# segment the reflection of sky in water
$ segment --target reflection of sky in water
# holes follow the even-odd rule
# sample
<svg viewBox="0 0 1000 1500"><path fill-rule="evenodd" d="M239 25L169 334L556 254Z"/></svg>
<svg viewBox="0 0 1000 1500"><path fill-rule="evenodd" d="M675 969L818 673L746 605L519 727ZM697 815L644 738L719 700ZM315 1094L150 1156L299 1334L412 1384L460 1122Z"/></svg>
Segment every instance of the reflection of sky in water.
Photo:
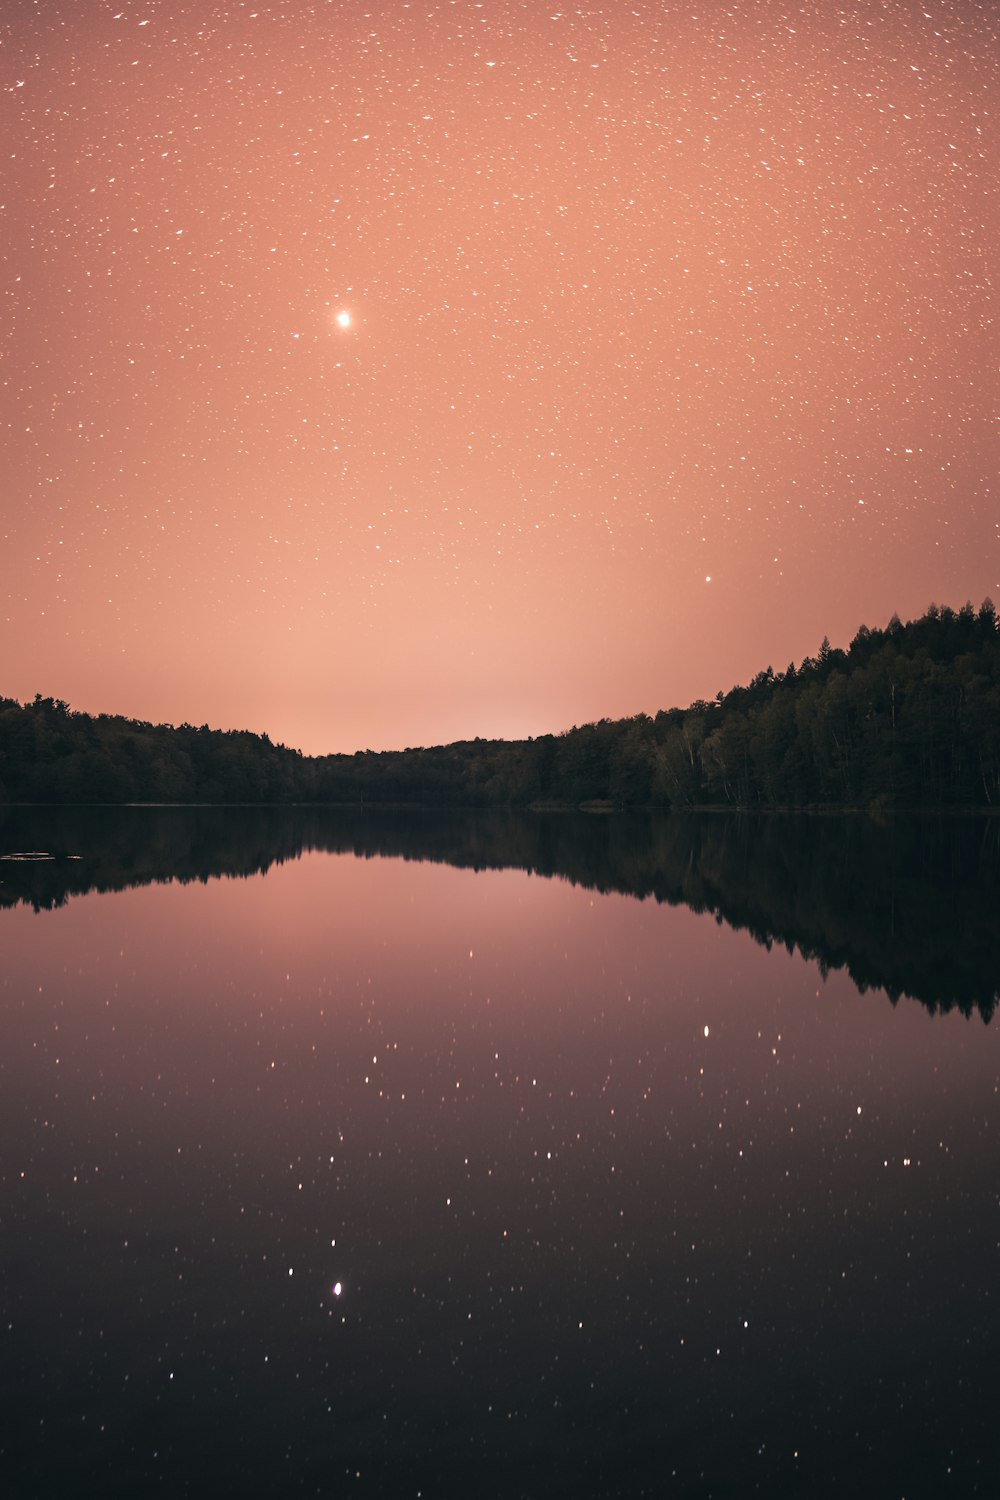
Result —
<svg viewBox="0 0 1000 1500"><path fill-rule="evenodd" d="M505 871L481 873L410 862L312 854L256 878L83 896L58 913L3 913L1 1126L9 1259L4 1283L6 1462L27 1495L61 1487L81 1464L108 1493L178 1493L184 1482L267 1493L582 1494L936 1494L998 1477L990 1414L997 1392L995 1157L1000 1056L996 1027L859 994L849 981L692 913Z"/></svg>

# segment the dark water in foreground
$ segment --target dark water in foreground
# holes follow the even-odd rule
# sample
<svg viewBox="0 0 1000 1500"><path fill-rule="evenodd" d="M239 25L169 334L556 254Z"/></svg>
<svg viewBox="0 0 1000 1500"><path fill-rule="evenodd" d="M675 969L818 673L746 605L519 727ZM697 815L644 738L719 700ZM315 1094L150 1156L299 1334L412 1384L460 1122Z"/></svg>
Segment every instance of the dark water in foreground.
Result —
<svg viewBox="0 0 1000 1500"><path fill-rule="evenodd" d="M0 1492L17 1497L191 1495L959 1497L1000 1494L1000 1033L992 1015L1000 980L1000 823L848 820L457 815L241 810L38 811L0 812L0 854L41 851L55 858L0 861Z"/></svg>

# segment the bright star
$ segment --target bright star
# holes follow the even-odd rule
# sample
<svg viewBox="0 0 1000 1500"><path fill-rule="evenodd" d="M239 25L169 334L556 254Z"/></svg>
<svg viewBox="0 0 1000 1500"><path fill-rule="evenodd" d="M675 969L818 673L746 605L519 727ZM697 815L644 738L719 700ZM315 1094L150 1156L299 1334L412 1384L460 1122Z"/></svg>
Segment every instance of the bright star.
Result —
<svg viewBox="0 0 1000 1500"><path fill-rule="evenodd" d="M336 314L336 321L339 327L345 329L351 325L351 315L347 310L342 310Z"/></svg>

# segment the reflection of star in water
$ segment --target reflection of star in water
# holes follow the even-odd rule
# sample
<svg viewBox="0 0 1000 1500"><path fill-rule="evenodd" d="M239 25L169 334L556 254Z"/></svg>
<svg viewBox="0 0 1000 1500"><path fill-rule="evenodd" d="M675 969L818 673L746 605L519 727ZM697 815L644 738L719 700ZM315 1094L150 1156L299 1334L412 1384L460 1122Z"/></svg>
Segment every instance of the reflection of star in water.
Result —
<svg viewBox="0 0 1000 1500"><path fill-rule="evenodd" d="M342 310L336 314L336 323L340 328L345 329L351 325L351 315L347 310Z"/></svg>

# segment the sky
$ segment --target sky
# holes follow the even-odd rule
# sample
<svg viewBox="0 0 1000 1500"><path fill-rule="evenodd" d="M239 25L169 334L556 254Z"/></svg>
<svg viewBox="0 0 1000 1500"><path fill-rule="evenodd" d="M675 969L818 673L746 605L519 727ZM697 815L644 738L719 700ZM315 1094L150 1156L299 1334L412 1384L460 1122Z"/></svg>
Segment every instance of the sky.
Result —
<svg viewBox="0 0 1000 1500"><path fill-rule="evenodd" d="M0 696L59 696L79 710L255 730L311 753L532 735L687 703L889 620L1000 593L996 332L991 287L1000 235L997 187L1000 14L992 0L630 1L566 7L534 0L202 1L6 0L0 25L3 316L0 322Z"/></svg>

